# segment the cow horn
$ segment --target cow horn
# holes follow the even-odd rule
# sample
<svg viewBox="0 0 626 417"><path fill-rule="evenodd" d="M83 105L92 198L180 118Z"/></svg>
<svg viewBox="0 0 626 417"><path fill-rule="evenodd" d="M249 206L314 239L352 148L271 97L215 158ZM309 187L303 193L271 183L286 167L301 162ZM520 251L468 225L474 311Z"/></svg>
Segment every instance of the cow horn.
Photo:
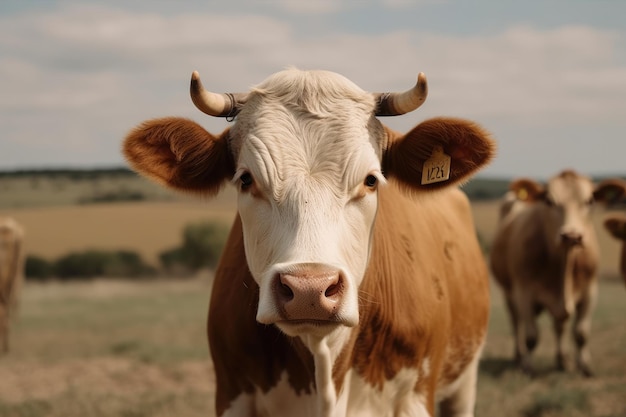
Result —
<svg viewBox="0 0 626 417"><path fill-rule="evenodd" d="M191 76L190 93L192 101L199 110L209 115L219 117L234 117L240 111L241 107L246 101L247 95L242 93L228 93L220 94L211 92L205 89L202 85L198 71L194 71Z"/></svg>
<svg viewBox="0 0 626 417"><path fill-rule="evenodd" d="M377 116L392 116L401 115L413 111L423 104L427 96L428 90L426 77L424 73L420 72L417 79L416 85L411 89L405 92L399 93L374 93L377 104L376 113Z"/></svg>

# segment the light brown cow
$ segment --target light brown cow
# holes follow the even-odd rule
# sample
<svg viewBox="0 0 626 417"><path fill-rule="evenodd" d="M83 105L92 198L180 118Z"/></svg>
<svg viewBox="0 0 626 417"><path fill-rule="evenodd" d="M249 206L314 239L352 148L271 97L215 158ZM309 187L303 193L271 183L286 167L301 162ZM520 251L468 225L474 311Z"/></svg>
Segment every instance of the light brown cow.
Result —
<svg viewBox="0 0 626 417"><path fill-rule="evenodd" d="M620 270L624 281L626 284L626 214L622 213L611 213L605 217L604 222L605 227L613 237L621 241L621 247Z"/></svg>
<svg viewBox="0 0 626 417"><path fill-rule="evenodd" d="M22 229L13 218L0 217L0 345L4 353L9 352L9 333L11 314L16 309L18 300L19 292L23 278L23 252L22 247L23 233Z"/></svg>
<svg viewBox="0 0 626 417"><path fill-rule="evenodd" d="M375 94L365 92L340 75L323 71L288 70L275 74L248 94L220 95L205 91L194 72L191 89L195 105L209 115L238 116L233 127L216 136L189 120L172 117L147 121L128 134L123 149L135 170L168 187L213 196L229 180L238 188L238 213L215 275L209 312L208 334L217 380L216 406L217 416L434 416L435 401L441 400L442 416L473 416L478 362L488 320L488 272L478 244L467 197L454 186L488 162L494 153L494 143L482 128L464 119L439 118L425 121L405 135L386 128L376 116L406 113L418 107L426 96L426 80L420 73L416 87L405 93Z"/></svg>
<svg viewBox="0 0 626 417"><path fill-rule="evenodd" d="M592 204L597 201L604 202L615 199L624 193L624 186L618 181L606 181L595 187L591 180L571 170L566 170L551 178L545 186L531 179L520 179L513 181L501 209L501 217L491 251L491 269L496 280L502 288L510 315L515 343L515 358L524 371L533 373L530 356L538 341L537 316L545 309L552 315L557 344L556 361L559 369L566 369L564 330L570 317L574 316L573 334L577 349L577 367L586 376L592 375L589 351L587 345L591 324L591 314L596 299L597 275L599 252L596 236L590 217Z"/></svg>

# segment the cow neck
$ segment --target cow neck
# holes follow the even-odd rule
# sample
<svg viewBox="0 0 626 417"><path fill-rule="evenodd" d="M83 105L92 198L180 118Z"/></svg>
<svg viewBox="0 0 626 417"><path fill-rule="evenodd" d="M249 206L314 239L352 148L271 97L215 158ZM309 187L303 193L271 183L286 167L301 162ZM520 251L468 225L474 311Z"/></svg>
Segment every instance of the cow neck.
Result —
<svg viewBox="0 0 626 417"><path fill-rule="evenodd" d="M561 287L562 297L563 303L562 307L564 311L558 312L570 316L574 313L576 296L580 289L588 285L587 281L594 276L597 262L594 255L589 247L581 247L561 248L558 252L556 261L558 269L558 276L560 279L558 283Z"/></svg>
<svg viewBox="0 0 626 417"><path fill-rule="evenodd" d="M574 273L577 253L580 248L568 248L563 251L562 262L563 279L562 286L562 293L563 307L567 316L571 316L574 312L574 280L575 278Z"/></svg>
<svg viewBox="0 0 626 417"><path fill-rule="evenodd" d="M410 369L422 363L435 340L426 337L430 332L427 317L440 316L442 305L436 292L433 278L418 267L414 259L424 255L412 244L413 232L419 227L422 233L429 234L431 225L412 214L415 207L412 203L400 204L406 200L395 186L389 186L384 191L379 189L379 210L374 228L375 235L371 260L360 288L359 307L361 324L353 352L353 366L361 378L374 387L382 389L385 383L404 369ZM435 363L440 359L431 353L430 362ZM370 294L376 294L377 302L372 301ZM404 312L412 311L410 317ZM431 372L430 376L434 378L436 373ZM421 303L415 303L419 298Z"/></svg>
<svg viewBox="0 0 626 417"><path fill-rule="evenodd" d="M315 365L315 380L317 395L318 416L323 417L329 417L335 415L334 411L337 403L337 394L333 380L332 373L333 366L336 355L330 350L328 337L320 338L308 335L300 337L311 352L313 356Z"/></svg>

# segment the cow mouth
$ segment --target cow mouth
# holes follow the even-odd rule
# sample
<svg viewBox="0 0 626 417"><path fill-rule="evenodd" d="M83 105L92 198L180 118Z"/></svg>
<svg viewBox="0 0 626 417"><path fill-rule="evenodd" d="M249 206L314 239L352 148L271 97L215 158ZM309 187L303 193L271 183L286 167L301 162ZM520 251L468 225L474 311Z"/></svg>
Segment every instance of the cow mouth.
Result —
<svg viewBox="0 0 626 417"><path fill-rule="evenodd" d="M302 336L308 334L322 336L332 333L336 329L345 325L343 323L337 320L301 319L295 320L281 320L274 323L281 331L290 336Z"/></svg>
<svg viewBox="0 0 626 417"><path fill-rule="evenodd" d="M334 320L304 319L296 319L294 320L281 320L276 323L281 325L298 326L311 326L318 327L343 325L339 320Z"/></svg>

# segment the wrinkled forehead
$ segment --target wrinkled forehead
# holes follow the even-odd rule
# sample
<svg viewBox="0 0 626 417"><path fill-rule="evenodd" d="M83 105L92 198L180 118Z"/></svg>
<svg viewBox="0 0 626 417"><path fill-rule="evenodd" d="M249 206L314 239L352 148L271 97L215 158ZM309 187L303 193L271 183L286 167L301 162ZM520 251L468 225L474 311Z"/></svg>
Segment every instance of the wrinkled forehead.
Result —
<svg viewBox="0 0 626 417"><path fill-rule="evenodd" d="M246 139L253 137L263 141L274 141L288 147L314 146L318 145L323 146L325 141L331 143L336 147L355 146L358 141L374 142L379 147L383 133L382 126L374 115L375 103L373 95L364 91L341 75L325 71L310 71L286 70L273 75L251 91L249 99L237 117L237 121L231 132L231 147L237 154Z"/></svg>
<svg viewBox="0 0 626 417"><path fill-rule="evenodd" d="M577 174L573 172L566 171L552 178L548 183L548 194L553 200L561 203L574 202L584 202L593 197L593 183L589 178Z"/></svg>

